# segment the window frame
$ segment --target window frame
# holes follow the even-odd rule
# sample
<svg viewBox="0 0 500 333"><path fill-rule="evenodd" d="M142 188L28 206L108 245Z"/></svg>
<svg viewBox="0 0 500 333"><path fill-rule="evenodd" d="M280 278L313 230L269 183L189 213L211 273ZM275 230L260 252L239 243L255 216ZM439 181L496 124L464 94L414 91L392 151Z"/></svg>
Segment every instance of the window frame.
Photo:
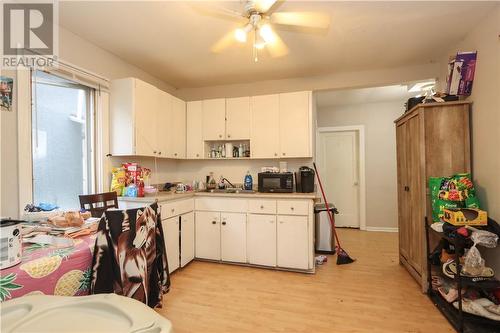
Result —
<svg viewBox="0 0 500 333"><path fill-rule="evenodd" d="M109 79L62 61L57 61L57 67L43 69L47 73L70 79L95 89L94 103L95 141L93 155L95 159L94 175L95 179L95 191L98 192L108 188L110 182L107 171L111 169L109 158L105 158L109 152L109 89L110 83ZM17 158L18 168L18 199L17 203L18 217L22 217L25 205L33 202L33 194L32 183L33 179L32 152L32 100L31 73L34 69L20 66L16 71L17 83L17 124L18 154Z"/></svg>

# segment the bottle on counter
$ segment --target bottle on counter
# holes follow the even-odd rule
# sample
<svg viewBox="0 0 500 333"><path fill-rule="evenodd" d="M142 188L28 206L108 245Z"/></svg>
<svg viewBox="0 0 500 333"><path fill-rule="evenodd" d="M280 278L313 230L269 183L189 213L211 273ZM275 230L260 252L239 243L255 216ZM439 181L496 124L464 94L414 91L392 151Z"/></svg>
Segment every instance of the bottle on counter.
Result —
<svg viewBox="0 0 500 333"><path fill-rule="evenodd" d="M244 190L252 190L253 184L253 180L249 170L247 173L244 179Z"/></svg>
<svg viewBox="0 0 500 333"><path fill-rule="evenodd" d="M222 145L221 152L221 157L224 158L226 157L226 150L225 145Z"/></svg>
<svg viewBox="0 0 500 333"><path fill-rule="evenodd" d="M207 189L215 189L216 187L216 182L213 175L213 172L210 172L207 181L207 186L206 184Z"/></svg>
<svg viewBox="0 0 500 333"><path fill-rule="evenodd" d="M238 149L238 157L243 157L244 155L243 156L244 152L243 150L243 146L240 142Z"/></svg>
<svg viewBox="0 0 500 333"><path fill-rule="evenodd" d="M144 190L145 186L144 181L142 177L140 177L138 182L137 191L137 196L139 197L143 197L145 196L145 192Z"/></svg>

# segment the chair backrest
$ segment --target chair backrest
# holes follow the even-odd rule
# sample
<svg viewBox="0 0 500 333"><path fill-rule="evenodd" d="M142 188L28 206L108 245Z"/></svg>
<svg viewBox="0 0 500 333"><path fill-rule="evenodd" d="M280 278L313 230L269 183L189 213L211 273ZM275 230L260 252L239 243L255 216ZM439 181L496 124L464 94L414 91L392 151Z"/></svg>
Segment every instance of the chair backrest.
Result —
<svg viewBox="0 0 500 333"><path fill-rule="evenodd" d="M79 199L81 208L87 210L91 212L92 217L101 217L104 212L105 211L110 208L119 208L118 203L117 197L117 193L113 191L114 192L109 192L96 194L86 195L79 195Z"/></svg>

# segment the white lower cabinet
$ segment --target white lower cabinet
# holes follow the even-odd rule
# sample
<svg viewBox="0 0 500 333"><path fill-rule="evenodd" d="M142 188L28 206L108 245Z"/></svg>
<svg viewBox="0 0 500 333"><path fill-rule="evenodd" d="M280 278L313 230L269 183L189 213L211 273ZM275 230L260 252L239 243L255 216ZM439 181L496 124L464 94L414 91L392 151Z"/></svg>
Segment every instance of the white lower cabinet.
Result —
<svg viewBox="0 0 500 333"><path fill-rule="evenodd" d="M195 255L195 234L194 217L194 213L190 212L180 216L181 229L180 246L181 251L180 254L180 267L183 267L193 260Z"/></svg>
<svg viewBox="0 0 500 333"><path fill-rule="evenodd" d="M169 270L169 274L174 271L180 267L179 256L180 252L179 245L179 217L177 216L175 217L169 218L162 221L162 227L164 231L164 237L166 249Z"/></svg>
<svg viewBox="0 0 500 333"><path fill-rule="evenodd" d="M247 262L246 247L246 213L221 213L221 260L223 261L245 263Z"/></svg>
<svg viewBox="0 0 500 333"><path fill-rule="evenodd" d="M266 215L248 214L247 231L247 253L248 263L258 265L276 267L276 236L277 232L276 227L276 215Z"/></svg>
<svg viewBox="0 0 500 333"><path fill-rule="evenodd" d="M216 260L220 260L221 256L220 227L220 213L216 212L211 212L197 211L195 214L195 254L196 258Z"/></svg>
<svg viewBox="0 0 500 333"><path fill-rule="evenodd" d="M284 268L305 269L309 269L309 254L308 229L308 220L307 216L292 216L278 215L277 234L277 265Z"/></svg>
<svg viewBox="0 0 500 333"><path fill-rule="evenodd" d="M307 271L314 271L312 200L296 200L248 199L250 200L201 197L195 199L195 258L220 261Z"/></svg>

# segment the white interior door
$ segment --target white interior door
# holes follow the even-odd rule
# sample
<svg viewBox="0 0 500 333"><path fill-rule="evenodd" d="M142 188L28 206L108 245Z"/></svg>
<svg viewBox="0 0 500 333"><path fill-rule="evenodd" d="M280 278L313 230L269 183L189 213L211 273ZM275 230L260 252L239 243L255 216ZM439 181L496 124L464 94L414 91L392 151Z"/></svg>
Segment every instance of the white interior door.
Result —
<svg viewBox="0 0 500 333"><path fill-rule="evenodd" d="M358 131L354 130L348 131L342 131L320 132L319 136L318 163L318 167L321 178L327 199L336 206L339 212L335 217L336 225L340 227L349 227L360 228L360 206L359 183L359 138Z"/></svg>

